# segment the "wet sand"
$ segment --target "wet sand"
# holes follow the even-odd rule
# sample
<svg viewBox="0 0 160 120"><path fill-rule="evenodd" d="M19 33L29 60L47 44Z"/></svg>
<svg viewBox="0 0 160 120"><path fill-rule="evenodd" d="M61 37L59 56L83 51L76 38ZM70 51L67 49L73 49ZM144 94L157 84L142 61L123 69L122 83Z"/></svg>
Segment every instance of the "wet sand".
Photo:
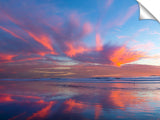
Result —
<svg viewBox="0 0 160 120"><path fill-rule="evenodd" d="M83 80L81 82L69 81L62 81L60 82L55 80L31 81L9 81L11 80L4 81L0 81L0 120L47 120L107 120L105 119L114 120L116 119L121 120L128 120L135 119L139 120L144 119L160 119L159 113L160 109L160 85L159 81L153 81L148 83L148 81L137 82L129 81L122 82L121 80L117 80L113 82L103 82L100 80L90 82Z"/></svg>

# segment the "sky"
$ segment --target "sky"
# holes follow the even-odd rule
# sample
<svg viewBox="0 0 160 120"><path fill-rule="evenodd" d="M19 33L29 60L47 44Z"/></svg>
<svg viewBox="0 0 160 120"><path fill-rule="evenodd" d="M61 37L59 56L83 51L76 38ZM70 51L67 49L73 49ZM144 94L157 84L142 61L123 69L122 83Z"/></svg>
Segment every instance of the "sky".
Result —
<svg viewBox="0 0 160 120"><path fill-rule="evenodd" d="M139 20L139 8L138 3L134 0L109 0L44 0L15 0L0 0L0 78L75 78L98 77L136 77L143 76L160 75L160 32L160 25L157 21L151 20Z"/></svg>

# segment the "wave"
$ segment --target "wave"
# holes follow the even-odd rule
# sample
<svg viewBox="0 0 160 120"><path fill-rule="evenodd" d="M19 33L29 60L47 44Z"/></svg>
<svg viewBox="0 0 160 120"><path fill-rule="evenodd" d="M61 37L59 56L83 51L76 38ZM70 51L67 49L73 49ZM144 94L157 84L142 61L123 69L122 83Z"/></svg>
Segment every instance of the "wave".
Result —
<svg viewBox="0 0 160 120"><path fill-rule="evenodd" d="M136 82L140 83L144 83L142 82L148 83L146 82L151 83L156 83L154 82L158 83L159 82L160 84L160 76L151 76L149 77L143 77L127 78L123 78L107 77L100 77L84 78L40 78L34 79L36 78L32 79L0 79L2 81L47 81L62 82L82 82L97 83L138 83Z"/></svg>

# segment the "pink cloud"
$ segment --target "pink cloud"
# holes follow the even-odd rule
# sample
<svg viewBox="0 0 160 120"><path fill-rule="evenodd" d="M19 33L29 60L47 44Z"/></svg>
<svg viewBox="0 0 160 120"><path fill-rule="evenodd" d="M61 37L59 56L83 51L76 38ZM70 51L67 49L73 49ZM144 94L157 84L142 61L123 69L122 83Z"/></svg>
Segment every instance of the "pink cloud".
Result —
<svg viewBox="0 0 160 120"><path fill-rule="evenodd" d="M138 5L134 5L130 7L127 11L127 12L123 18L118 20L117 23L117 25L121 26L125 24L135 13L138 9Z"/></svg>
<svg viewBox="0 0 160 120"><path fill-rule="evenodd" d="M143 29L139 29L138 32L142 32L147 31L150 29L148 28L141 28Z"/></svg>
<svg viewBox="0 0 160 120"><path fill-rule="evenodd" d="M118 39L129 38L129 36L117 36Z"/></svg>
<svg viewBox="0 0 160 120"><path fill-rule="evenodd" d="M106 28L109 29L116 26L121 26L125 24L135 13L138 9L138 5L135 5L131 6L127 11L125 15L123 12L123 16L121 12L119 16L120 17L114 18L114 20L110 21L112 22L107 23Z"/></svg>
<svg viewBox="0 0 160 120"><path fill-rule="evenodd" d="M106 0L106 8L110 7L114 1L115 0Z"/></svg>
<svg viewBox="0 0 160 120"><path fill-rule="evenodd" d="M25 39L18 35L8 29L4 27L0 26L0 30L1 29L15 37L24 41L27 42Z"/></svg>
<svg viewBox="0 0 160 120"><path fill-rule="evenodd" d="M96 35L96 50L98 51L102 51L103 49L103 45L100 34L98 32Z"/></svg>
<svg viewBox="0 0 160 120"><path fill-rule="evenodd" d="M86 22L83 27L83 31L86 35L87 34L91 33L93 29L91 24L88 22Z"/></svg>

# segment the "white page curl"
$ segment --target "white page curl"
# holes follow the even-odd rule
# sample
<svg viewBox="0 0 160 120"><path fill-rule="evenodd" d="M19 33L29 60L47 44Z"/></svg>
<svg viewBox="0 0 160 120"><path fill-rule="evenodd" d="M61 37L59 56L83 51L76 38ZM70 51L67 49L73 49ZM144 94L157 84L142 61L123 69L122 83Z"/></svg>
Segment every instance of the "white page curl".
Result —
<svg viewBox="0 0 160 120"><path fill-rule="evenodd" d="M137 0L138 4L139 2L140 14L140 20L149 19L155 20L159 22L160 24L160 0Z"/></svg>

